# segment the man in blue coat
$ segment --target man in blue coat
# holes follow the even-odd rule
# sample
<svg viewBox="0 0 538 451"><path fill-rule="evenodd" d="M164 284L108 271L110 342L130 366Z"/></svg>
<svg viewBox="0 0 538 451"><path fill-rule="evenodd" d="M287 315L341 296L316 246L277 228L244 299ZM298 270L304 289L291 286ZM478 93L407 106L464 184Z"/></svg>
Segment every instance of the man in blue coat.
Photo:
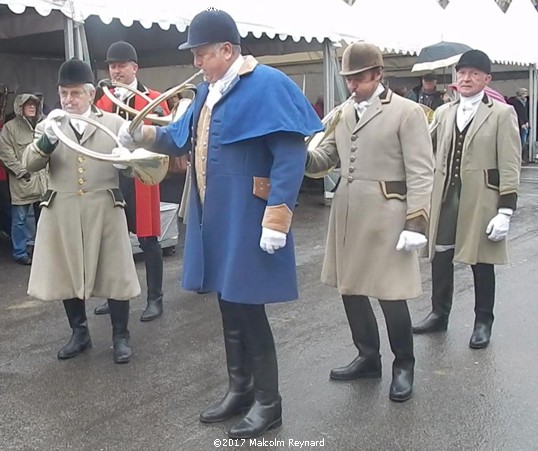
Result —
<svg viewBox="0 0 538 451"><path fill-rule="evenodd" d="M197 95L188 112L178 121L167 127L141 126L130 134L126 125L119 134L122 145L138 145L175 156L191 152L192 172L183 267L183 287L189 290L217 292L222 319L230 387L224 397L201 413L200 420L205 423L224 421L247 410L246 415L228 431L231 438L252 438L281 425L281 399L278 389L278 373L275 346L264 304L291 301L298 297L294 246L290 226L306 162L305 137L321 130L322 126L313 108L295 84L281 72L258 63L252 56L241 56L240 37L235 21L224 11L206 10L194 17L189 28L188 41L178 48L192 50L195 66L203 71L205 81L198 86Z"/></svg>

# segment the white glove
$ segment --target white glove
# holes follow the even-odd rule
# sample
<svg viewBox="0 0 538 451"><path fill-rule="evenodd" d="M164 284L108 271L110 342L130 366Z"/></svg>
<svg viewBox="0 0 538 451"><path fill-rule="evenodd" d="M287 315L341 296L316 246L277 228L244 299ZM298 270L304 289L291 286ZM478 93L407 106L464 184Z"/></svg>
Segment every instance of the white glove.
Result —
<svg viewBox="0 0 538 451"><path fill-rule="evenodd" d="M114 166L112 167L114 167L119 170L125 170L129 167L128 166L123 164L116 163L112 165Z"/></svg>
<svg viewBox="0 0 538 451"><path fill-rule="evenodd" d="M275 251L282 248L286 245L287 234L264 227L262 227L262 233L260 241L260 246L262 250L270 254L274 254Z"/></svg>
<svg viewBox="0 0 538 451"><path fill-rule="evenodd" d="M44 122L44 132L51 144L55 144L58 140L58 138L55 133L52 127L52 124L55 123L60 127L62 120L67 117L67 113L63 110L59 109L54 109L49 113Z"/></svg>
<svg viewBox="0 0 538 451"><path fill-rule="evenodd" d="M508 208L500 208L497 215L490 221L486 229L486 233L489 239L494 242L498 242L506 238L509 230L510 223L510 219L513 213L513 210Z"/></svg>
<svg viewBox="0 0 538 451"><path fill-rule="evenodd" d="M131 149L137 145L134 143L142 141L143 137L143 132L142 127L143 125L141 124L135 129L132 135L129 131L129 127L131 123L130 121L125 121L121 126L118 133L118 138L122 146Z"/></svg>
<svg viewBox="0 0 538 451"><path fill-rule="evenodd" d="M407 230L401 232L396 248L396 250L413 251L420 249L426 246L427 242L427 237L420 233Z"/></svg>

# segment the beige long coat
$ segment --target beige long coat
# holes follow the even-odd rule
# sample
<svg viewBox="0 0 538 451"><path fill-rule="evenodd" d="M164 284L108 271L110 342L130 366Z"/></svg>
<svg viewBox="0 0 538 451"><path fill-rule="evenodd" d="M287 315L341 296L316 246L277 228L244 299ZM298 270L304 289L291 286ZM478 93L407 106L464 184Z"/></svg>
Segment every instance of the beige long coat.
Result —
<svg viewBox="0 0 538 451"><path fill-rule="evenodd" d="M519 183L521 148L516 113L512 106L503 104L485 96L479 107L466 135L462 151L461 170L461 188L456 235L454 260L466 264L486 263L495 264L505 264L508 260L506 239L495 243L488 239L486 232L487 225L496 214L499 207L515 208ZM454 102L440 113L437 134L436 168L434 182L430 228L429 253L430 259L434 256L439 217L443 200L446 194L446 179L450 176L449 153L453 140L458 102Z"/></svg>
<svg viewBox="0 0 538 451"><path fill-rule="evenodd" d="M36 130L36 140L25 149L23 162L29 171L37 171L49 164L50 181L37 229L36 241L27 294L43 300L57 300L74 298L87 299L93 296L121 300L128 300L140 294L140 287L136 273L124 211L124 203L119 190L117 170L109 163L90 159L74 152L60 142L50 156L38 148L36 143L43 133L43 125L39 124ZM115 144L110 137L88 124L80 143L86 148L104 153L110 153ZM123 120L119 116L94 110L90 116L117 134ZM76 138L69 124L64 124L60 129L76 143Z"/></svg>
<svg viewBox="0 0 538 451"><path fill-rule="evenodd" d="M395 250L400 234L404 229L426 233L433 177L433 154L426 118L422 110L416 103L393 94L391 90L387 90L369 106L357 124L354 105L350 104L343 110L342 118L324 143L309 154L306 173L321 173L340 162L342 175L332 202L325 256L321 279L326 284L337 287L341 295L365 295L384 300L412 299L422 294L418 253Z"/></svg>

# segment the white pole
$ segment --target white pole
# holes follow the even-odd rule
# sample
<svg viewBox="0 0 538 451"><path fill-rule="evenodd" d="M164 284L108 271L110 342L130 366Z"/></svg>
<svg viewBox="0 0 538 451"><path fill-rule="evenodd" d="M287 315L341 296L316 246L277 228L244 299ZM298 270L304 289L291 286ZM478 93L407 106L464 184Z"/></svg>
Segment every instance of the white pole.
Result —
<svg viewBox="0 0 538 451"><path fill-rule="evenodd" d="M66 17L64 19L64 37L65 55L65 59L68 60L75 56L74 41L73 19Z"/></svg>

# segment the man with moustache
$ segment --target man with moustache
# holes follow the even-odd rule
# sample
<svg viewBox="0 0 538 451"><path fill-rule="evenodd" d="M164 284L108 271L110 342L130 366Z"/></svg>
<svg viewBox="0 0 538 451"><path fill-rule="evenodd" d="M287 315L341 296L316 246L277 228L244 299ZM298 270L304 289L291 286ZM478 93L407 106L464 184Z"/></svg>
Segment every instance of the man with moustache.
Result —
<svg viewBox="0 0 538 451"><path fill-rule="evenodd" d="M357 42L346 48L343 54L341 75L345 76L348 88L355 98L343 107L340 118L326 140L315 150L308 152L307 173L322 173L341 164L341 177L332 202L326 250L321 279L324 283L337 288L342 297L353 340L360 354L347 366L333 369L329 375L332 380L344 381L362 378L381 378L381 366L379 332L369 297L378 299L384 314L390 343L394 356L389 397L392 401L403 402L412 396L415 363L411 322L406 300L420 296L422 291L418 257L418 250L427 245L426 235L433 177L432 146L425 114L416 103L395 94L382 84L383 60L380 50L371 43Z"/></svg>
<svg viewBox="0 0 538 451"><path fill-rule="evenodd" d="M125 209L129 230L137 235L145 263L147 290L147 305L139 320L143 322L151 321L162 315L163 309L163 256L158 238L161 234L160 207L160 189L159 185L152 186L143 184L136 179L120 174L120 187L126 203ZM108 65L110 79L114 82L120 82L140 91L152 100L161 94L148 88L137 79L138 65L138 58L135 48L127 42L119 41L109 47L106 61ZM111 91L120 100L138 111L144 108L148 102L140 96L124 88L115 88ZM106 96L102 96L96 103L97 107L104 111L115 113L126 119L132 119L130 114L114 104ZM96 315L101 315L110 313L107 302L93 310ZM170 113L167 105L164 101L155 112L165 116Z"/></svg>
<svg viewBox="0 0 538 451"><path fill-rule="evenodd" d="M432 260L432 309L425 319L413 327L414 333L420 334L446 330L453 297L454 261L470 265L473 271L475 294L475 322L469 345L473 349L485 348L489 345L494 317L495 287L494 265L507 263L507 238L511 217L516 207L519 180L521 147L516 114L512 107L492 99L485 91L491 79L491 61L485 53L479 50L472 50L463 54L456 66L458 90L461 100L452 103L440 113L436 136L437 147L431 218L429 233L429 255Z"/></svg>
<svg viewBox="0 0 538 451"><path fill-rule="evenodd" d="M28 294L44 301L62 299L72 332L71 340L58 351L58 359L71 359L92 346L85 309L85 301L91 297L103 297L108 299L112 326L113 358L116 363L126 363L130 361L132 353L128 328L129 300L140 294L140 287L135 269L124 210L125 204L119 189L118 170L110 163L88 158L75 152L59 141L52 125L56 122L64 134L75 142L94 151L109 154L116 147L115 141L92 125L78 119L70 119L66 113L92 118L116 134L124 121L119 116L101 111L93 106L95 91L93 74L89 65L79 59L70 59L59 68L58 91L62 109L53 110L46 119L37 126L34 141L26 147L23 158L23 165L28 172L36 172L49 166L49 190L45 193L37 232L33 263L30 274Z"/></svg>

